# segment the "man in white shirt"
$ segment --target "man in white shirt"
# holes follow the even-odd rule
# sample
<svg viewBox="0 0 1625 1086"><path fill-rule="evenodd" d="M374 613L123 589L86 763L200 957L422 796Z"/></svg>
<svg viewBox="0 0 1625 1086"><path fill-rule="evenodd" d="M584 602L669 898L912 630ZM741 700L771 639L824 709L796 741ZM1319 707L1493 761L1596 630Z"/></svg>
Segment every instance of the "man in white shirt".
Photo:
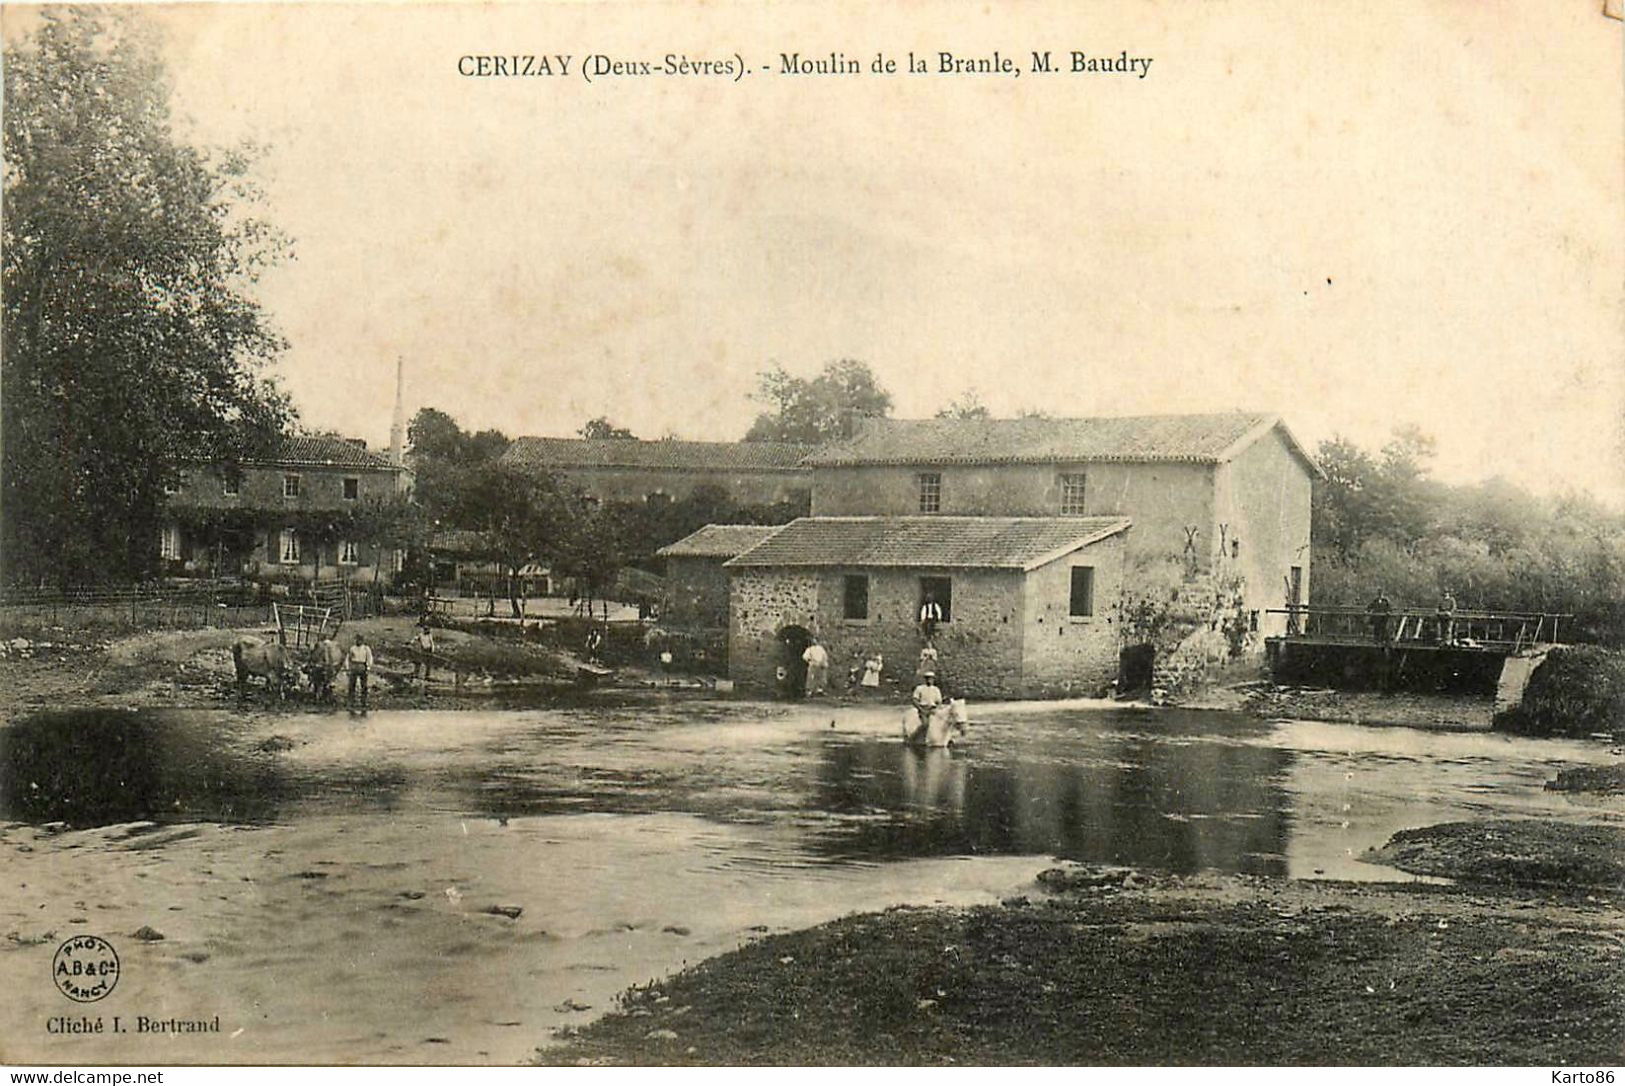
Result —
<svg viewBox="0 0 1625 1086"><path fill-rule="evenodd" d="M934 673L926 672L911 694L911 704L918 718L918 725L907 738L909 742L917 742L924 739L933 715L942 704L943 696L937 685Z"/></svg>
<svg viewBox="0 0 1625 1086"><path fill-rule="evenodd" d="M932 593L927 592L919 610L919 625L922 636L929 641L933 637L937 624L943 620L943 609Z"/></svg>
<svg viewBox="0 0 1625 1086"><path fill-rule="evenodd" d="M358 683L361 691L361 706L364 711L368 706L368 689L370 668L373 664L373 653L361 634L357 634L352 645L345 654L349 677L348 696L348 703L353 708L355 704L356 691Z"/></svg>
<svg viewBox="0 0 1625 1086"><path fill-rule="evenodd" d="M808 696L816 696L825 692L827 681L829 662L827 650L814 640L807 647L801 656L807 667L804 692Z"/></svg>

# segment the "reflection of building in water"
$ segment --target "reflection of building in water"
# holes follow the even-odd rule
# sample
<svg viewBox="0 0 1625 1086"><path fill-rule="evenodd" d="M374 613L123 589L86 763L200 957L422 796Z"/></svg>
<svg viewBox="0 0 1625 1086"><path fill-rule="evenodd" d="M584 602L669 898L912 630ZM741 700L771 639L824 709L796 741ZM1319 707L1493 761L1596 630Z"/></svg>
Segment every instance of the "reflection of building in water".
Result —
<svg viewBox="0 0 1625 1086"><path fill-rule="evenodd" d="M912 751L896 743L866 742L828 747L818 776L816 803L836 813L892 815L846 824L821 847L841 855L1051 854L1083 861L1143 865L1181 873L1207 869L1282 875L1290 828L1284 782L1294 754L1273 747L1225 741L1175 740L1159 735L1109 734L1058 740L997 761L985 748L968 753Z"/></svg>

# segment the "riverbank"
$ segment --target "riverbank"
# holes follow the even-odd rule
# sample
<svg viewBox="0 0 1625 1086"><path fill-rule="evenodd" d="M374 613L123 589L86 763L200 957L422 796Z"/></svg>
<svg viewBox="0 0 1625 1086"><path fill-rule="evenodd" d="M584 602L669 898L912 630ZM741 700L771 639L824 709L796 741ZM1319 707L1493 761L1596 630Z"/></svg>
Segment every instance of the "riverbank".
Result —
<svg viewBox="0 0 1625 1086"><path fill-rule="evenodd" d="M1043 875L1031 894L985 908L888 910L765 939L623 996L620 1010L537 1055L549 1064L680 1064L1543 1065L1614 1064L1625 1051L1625 916L1618 907L1618 885L1525 887L1497 881L1457 885L1335 883L1210 874L1182 877L1076 865ZM1564 848L1572 827L1544 822L1518 843L1523 847ZM1409 858L1420 869L1456 866L1451 845L1469 835L1445 834L1428 855Z"/></svg>
<svg viewBox="0 0 1625 1086"><path fill-rule="evenodd" d="M230 647L242 635L270 637L263 629L208 628L181 630L158 630L99 640L65 631L47 632L22 642L10 641L0 659L0 715L60 705L141 708L214 708L239 702ZM456 630L435 630L436 661L430 682L416 678L409 644L418 629L410 616L390 616L345 623L343 641L361 633L374 648L376 663L369 701L372 708L473 708L512 698L526 703L578 696L575 657L547 646L496 640ZM258 678L254 678L244 700L256 707L330 712L330 706L313 701L306 692L277 704ZM335 686L341 701L345 693L343 676Z"/></svg>

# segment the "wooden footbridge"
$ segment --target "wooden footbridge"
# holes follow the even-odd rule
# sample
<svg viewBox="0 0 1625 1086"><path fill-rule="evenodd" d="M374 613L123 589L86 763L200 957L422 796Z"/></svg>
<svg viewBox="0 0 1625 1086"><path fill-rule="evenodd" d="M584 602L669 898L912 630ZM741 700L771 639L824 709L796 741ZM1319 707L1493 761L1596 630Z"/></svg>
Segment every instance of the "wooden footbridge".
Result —
<svg viewBox="0 0 1625 1086"><path fill-rule="evenodd" d="M1529 658L1538 658L1558 642L1565 623L1573 620L1569 614L1465 610L1445 611L1411 608L1374 611L1357 607L1298 607L1271 610L1269 614L1285 616L1286 634L1265 639L1268 659L1276 680L1386 689L1397 686L1487 691L1496 689L1507 670L1527 672Z"/></svg>

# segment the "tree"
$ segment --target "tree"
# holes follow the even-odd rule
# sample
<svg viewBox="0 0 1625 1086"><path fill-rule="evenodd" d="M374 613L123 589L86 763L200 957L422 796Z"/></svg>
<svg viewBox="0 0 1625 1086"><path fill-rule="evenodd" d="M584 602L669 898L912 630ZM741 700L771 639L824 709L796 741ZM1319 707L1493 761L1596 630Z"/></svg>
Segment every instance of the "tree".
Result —
<svg viewBox="0 0 1625 1086"><path fill-rule="evenodd" d="M586 439L636 440L636 435L628 429L616 426L605 416L599 416L587 421L578 431L581 437Z"/></svg>
<svg viewBox="0 0 1625 1086"><path fill-rule="evenodd" d="M936 417L942 419L987 419L991 417L990 411L981 400L979 394L974 387L969 387L954 401L937 411Z"/></svg>
<svg viewBox="0 0 1625 1086"><path fill-rule="evenodd" d="M885 417L891 412L892 400L865 363L846 359L827 364L817 377L809 380L791 375L780 365L760 373L758 391L751 398L772 405L773 410L759 415L745 436L745 441L771 441L816 444L848 436L854 417Z"/></svg>
<svg viewBox="0 0 1625 1086"><path fill-rule="evenodd" d="M523 617L523 607L519 594L521 572L527 564L547 562L557 555L570 538L572 501L558 479L494 461L465 469L462 500L465 515L461 525L479 531L484 542L483 556L502 565L513 617Z"/></svg>
<svg viewBox="0 0 1625 1086"><path fill-rule="evenodd" d="M211 152L181 143L171 130L168 82L152 31L138 14L108 9L44 9L37 33L5 50L3 332L0 387L5 519L0 541L9 578L72 582L148 574L157 562L156 534L165 486L188 461L234 462L267 448L293 417L290 403L260 371L283 346L249 292L260 271L285 253L286 240L254 214L261 197L249 178L250 151Z"/></svg>
<svg viewBox="0 0 1625 1086"><path fill-rule="evenodd" d="M496 461L511 443L506 435L496 429L472 433L464 431L453 417L439 409L425 407L419 410L408 427L409 459L416 476L416 498L428 519L450 526L470 528L478 526L483 514L471 501L470 496L482 469Z"/></svg>

